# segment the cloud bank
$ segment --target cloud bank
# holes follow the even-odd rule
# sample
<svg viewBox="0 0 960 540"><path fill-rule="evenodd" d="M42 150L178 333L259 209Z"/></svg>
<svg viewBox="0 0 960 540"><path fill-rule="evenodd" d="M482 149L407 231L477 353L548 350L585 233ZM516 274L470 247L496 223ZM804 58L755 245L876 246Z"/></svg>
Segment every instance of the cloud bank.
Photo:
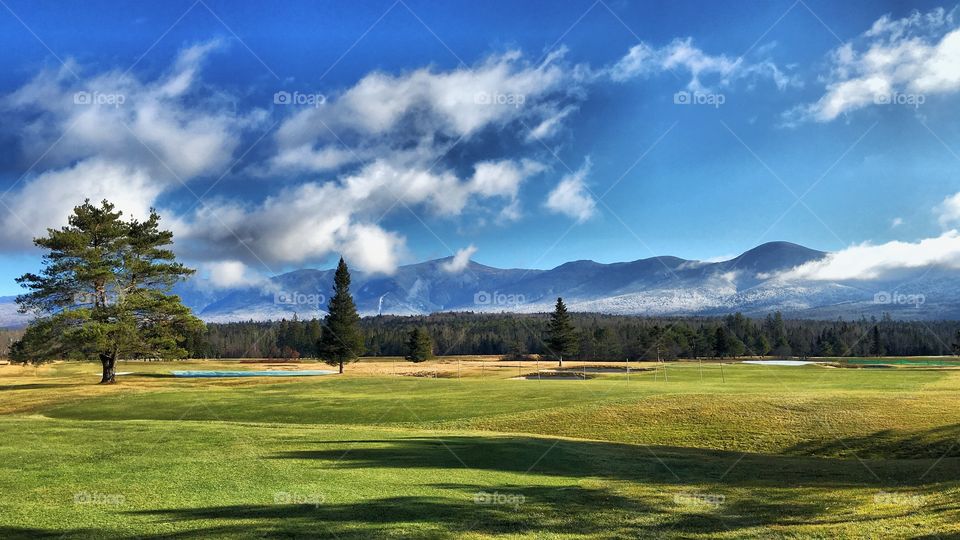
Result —
<svg viewBox="0 0 960 540"><path fill-rule="evenodd" d="M830 122L840 116L866 107L878 105L922 103L928 96L960 92L960 30L957 26L956 9L948 12L941 7L926 13L915 12L903 19L893 19L887 14L875 22L869 30L854 40L845 43L830 53L830 71L825 77L825 94L814 103L799 106L785 113L786 123L791 126L803 121Z"/></svg>

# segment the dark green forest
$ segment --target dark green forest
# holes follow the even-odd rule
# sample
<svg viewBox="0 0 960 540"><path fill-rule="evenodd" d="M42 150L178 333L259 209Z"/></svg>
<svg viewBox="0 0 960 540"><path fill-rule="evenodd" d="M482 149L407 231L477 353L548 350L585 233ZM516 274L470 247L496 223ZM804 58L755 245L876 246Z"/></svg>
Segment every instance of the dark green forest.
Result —
<svg viewBox="0 0 960 540"><path fill-rule="evenodd" d="M570 313L577 331L578 351L567 358L574 360L617 360L736 357L747 356L803 357L812 356L930 356L956 354L960 339L960 321L908 322L889 318L827 321L785 319L778 313L757 320L739 314L716 318L691 317L667 318ZM364 318L361 322L368 356L404 356L411 329L418 327L426 330L432 340L436 355L511 355L534 354L552 356L544 341L549 314L511 314L439 313L427 316L381 316ZM269 322L212 323L206 325L205 334L191 338L188 348L196 358L296 358L317 356L317 343L324 329L320 320L293 320Z"/></svg>

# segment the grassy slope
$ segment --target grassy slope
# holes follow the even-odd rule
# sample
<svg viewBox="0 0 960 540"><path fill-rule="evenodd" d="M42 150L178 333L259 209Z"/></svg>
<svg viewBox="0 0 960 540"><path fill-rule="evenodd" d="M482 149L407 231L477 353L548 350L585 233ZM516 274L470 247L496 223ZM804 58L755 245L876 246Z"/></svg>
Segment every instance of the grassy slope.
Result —
<svg viewBox="0 0 960 540"><path fill-rule="evenodd" d="M134 375L112 388L90 387L92 366L58 365L37 372L8 368L0 373L0 469L0 537L50 534L73 536L336 536L343 538L396 535L429 537L510 535L536 537L621 536L915 536L952 531L959 535L960 421L956 393L960 372L916 370L854 370L727 366L721 383L717 367L691 365L671 367L667 383L650 373L606 376L588 381L504 381L515 372L461 380L377 377L344 377L274 380L182 380ZM498 493L501 504L475 504L477 492ZM137 372L170 370L170 365L134 365ZM77 493L91 495L94 503L74 504ZM274 504L288 495L309 504Z"/></svg>

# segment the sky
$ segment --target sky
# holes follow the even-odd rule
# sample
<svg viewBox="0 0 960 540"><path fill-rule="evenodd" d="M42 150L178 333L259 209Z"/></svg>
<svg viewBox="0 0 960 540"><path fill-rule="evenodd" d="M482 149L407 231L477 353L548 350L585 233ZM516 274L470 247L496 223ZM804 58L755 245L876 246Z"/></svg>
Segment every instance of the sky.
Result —
<svg viewBox="0 0 960 540"><path fill-rule="evenodd" d="M20 292L12 279L41 265L31 239L64 224L71 209L86 198L111 200L129 216L140 217L155 207L175 236L175 250L212 287L233 287L300 267L330 268L340 254L359 271L389 274L402 264L453 256L444 268L461 272L469 260L504 268L551 268L569 260L628 261L664 254L705 261L728 258L767 241L784 240L836 253L825 265L796 269L796 275L811 279L869 276L896 266L960 265L960 8L938 2L631 2L608 0L557 2L217 2L60 2L1 0L0 13L0 295Z"/></svg>

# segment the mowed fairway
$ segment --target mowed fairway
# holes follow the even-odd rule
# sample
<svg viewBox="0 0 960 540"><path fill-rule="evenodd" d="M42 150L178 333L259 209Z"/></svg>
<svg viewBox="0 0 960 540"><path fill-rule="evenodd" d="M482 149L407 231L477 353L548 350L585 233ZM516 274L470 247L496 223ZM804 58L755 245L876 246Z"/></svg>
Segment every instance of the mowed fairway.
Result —
<svg viewBox="0 0 960 540"><path fill-rule="evenodd" d="M960 370L915 368L852 369L734 365L675 363L665 375L653 371L595 374L588 380L512 380L535 371L534 364L447 361L425 364L364 363L348 366L346 375L294 378L178 379L167 376L173 369L263 369L235 363L123 363L117 386L99 386L96 365L58 363L41 369L0 366L0 537L309 537L538 538L947 537L960 535Z"/></svg>

